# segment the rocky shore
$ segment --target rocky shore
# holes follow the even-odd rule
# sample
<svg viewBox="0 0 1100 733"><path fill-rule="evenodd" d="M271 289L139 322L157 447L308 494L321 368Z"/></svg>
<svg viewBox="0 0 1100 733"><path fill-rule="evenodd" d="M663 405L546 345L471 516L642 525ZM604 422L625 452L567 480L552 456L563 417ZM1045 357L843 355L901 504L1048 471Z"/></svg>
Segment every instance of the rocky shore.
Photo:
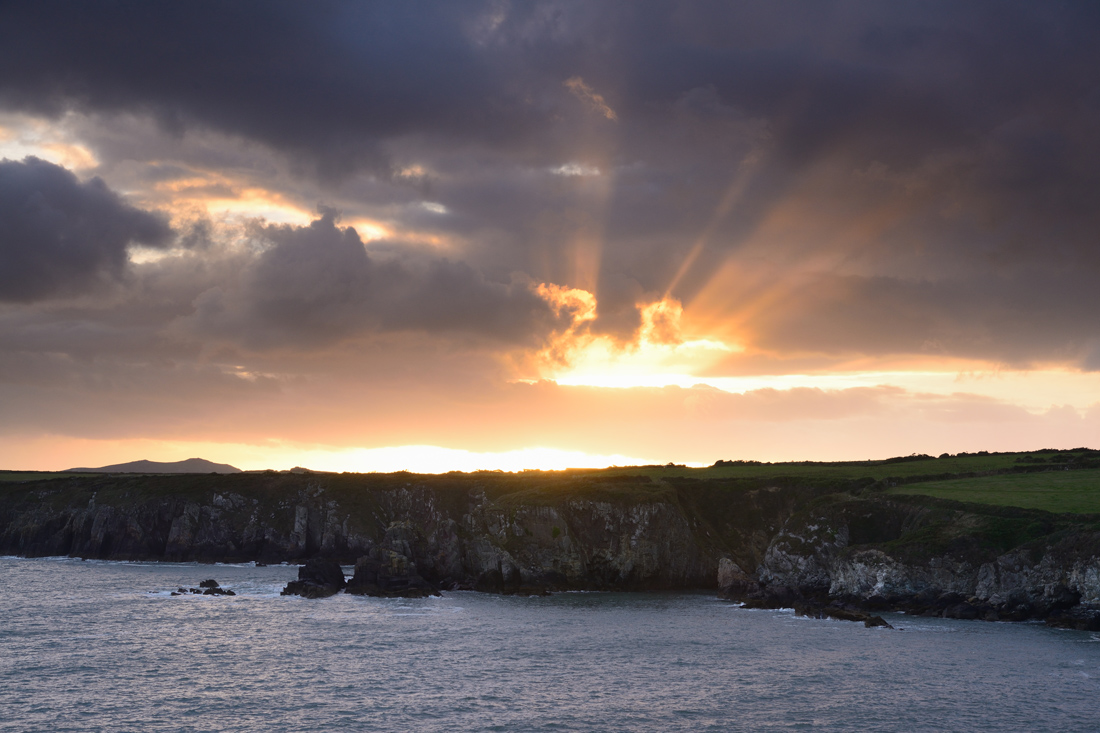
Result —
<svg viewBox="0 0 1100 733"><path fill-rule="evenodd" d="M722 562L719 573L720 594L754 607L846 608L868 613L893 611L922 616L993 621L1043 620L1051 626L1100 631L1100 518L1050 514L1039 511L928 500L922 497L856 497L836 495L816 500L790 517L768 546L762 562L749 574L728 559Z"/></svg>
<svg viewBox="0 0 1100 733"><path fill-rule="evenodd" d="M0 486L0 552L29 556L62 555L121 560L305 562L286 592L315 598L345 592L375 596L413 596L460 588L499 593L539 594L561 590L653 590L716 589L723 597L755 607L789 607L807 615L852 620L880 626L882 611L984 620L1036 620L1071 628L1100 630L1100 517L957 503L916 496L885 496L865 481L651 479L643 475L561 474L483 474L442 475L244 475L75 477ZM356 566L347 585L338 564Z"/></svg>

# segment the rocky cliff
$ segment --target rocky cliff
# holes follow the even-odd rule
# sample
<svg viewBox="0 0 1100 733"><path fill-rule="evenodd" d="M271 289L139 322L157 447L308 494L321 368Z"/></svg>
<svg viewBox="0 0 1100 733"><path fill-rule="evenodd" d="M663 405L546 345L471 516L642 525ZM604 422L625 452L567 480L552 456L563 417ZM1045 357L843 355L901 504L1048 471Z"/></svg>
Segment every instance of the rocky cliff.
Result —
<svg viewBox="0 0 1100 733"><path fill-rule="evenodd" d="M770 543L753 576L731 574L720 581L727 596L763 606L805 604L896 610L918 614L970 619L1003 620L1045 619L1055 625L1100 631L1100 517L1084 515L1055 515L1039 511L958 503L921 497L836 495L817 499L792 515Z"/></svg>
<svg viewBox="0 0 1100 733"><path fill-rule="evenodd" d="M412 566L413 575L436 587L513 591L550 588L621 589L715 588L721 559L755 569L773 535L796 507L826 490L790 482L766 486L755 482L652 481L644 476L534 474L521 476L490 473L440 476L392 475L345 475L119 476L58 479L0 486L0 552L24 555L70 555L90 558L189 561L301 561L318 555L350 563L370 557L379 568Z"/></svg>
<svg viewBox="0 0 1100 733"><path fill-rule="evenodd" d="M1045 619L1058 625L1100 629L1100 516L1070 515L875 493L870 481L823 483L796 479L738 480L665 479L599 473L459 474L445 476L298 474L77 477L0 485L0 553L182 561L298 561L325 557L356 566L356 592L379 595L461 588L521 593L560 589L656 590L718 587L726 597L760 606L794 606L809 614L851 618L876 609L993 620Z"/></svg>

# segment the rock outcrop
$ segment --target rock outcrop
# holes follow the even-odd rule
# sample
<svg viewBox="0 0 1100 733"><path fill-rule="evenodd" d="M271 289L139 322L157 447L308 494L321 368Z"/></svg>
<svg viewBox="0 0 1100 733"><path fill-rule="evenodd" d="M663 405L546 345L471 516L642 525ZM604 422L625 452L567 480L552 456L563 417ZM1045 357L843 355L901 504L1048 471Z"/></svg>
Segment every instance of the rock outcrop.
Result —
<svg viewBox="0 0 1100 733"><path fill-rule="evenodd" d="M229 589L222 588L216 580L212 579L208 579L200 582L198 587L186 588L180 587L175 591L171 592L172 596L191 594L215 596L236 596L235 592Z"/></svg>
<svg viewBox="0 0 1100 733"><path fill-rule="evenodd" d="M422 557L427 550L427 543L410 522L394 522L387 530L381 544L371 549L369 553L357 560L353 577L348 584L347 593L379 597L425 597L431 595L439 595L438 589L419 574L415 560L418 554Z"/></svg>
<svg viewBox="0 0 1100 733"><path fill-rule="evenodd" d="M753 579L729 576L720 585L723 595L758 606L789 606L840 603L863 609L900 611L918 615L965 619L1012 620L1044 619L1051 625L1100 631L1100 530L1088 520L1023 509L966 505L915 497L834 498L820 501L791 517L771 542Z"/></svg>
<svg viewBox="0 0 1100 733"><path fill-rule="evenodd" d="M346 582L342 569L338 562L329 558L312 558L299 568L298 579L287 584L280 595L296 595L308 598L320 598L332 596L345 588Z"/></svg>

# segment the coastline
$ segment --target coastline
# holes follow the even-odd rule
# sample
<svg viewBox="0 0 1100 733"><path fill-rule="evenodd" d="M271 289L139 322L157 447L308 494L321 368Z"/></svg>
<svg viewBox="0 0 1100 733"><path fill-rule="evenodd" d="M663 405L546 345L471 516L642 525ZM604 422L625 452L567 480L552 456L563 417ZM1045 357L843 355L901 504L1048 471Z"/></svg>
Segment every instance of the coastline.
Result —
<svg viewBox="0 0 1100 733"><path fill-rule="evenodd" d="M1100 518L868 491L867 481L651 479L647 476L377 475L240 475L73 477L3 486L0 495L0 552L21 557L55 556L113 560L298 565L317 558L363 570L362 593L394 594L465 590L529 596L570 590L703 591L760 608L794 608L798 613L867 622L886 610L949 618L1019 621L1041 620L1053 626L1100 631Z"/></svg>

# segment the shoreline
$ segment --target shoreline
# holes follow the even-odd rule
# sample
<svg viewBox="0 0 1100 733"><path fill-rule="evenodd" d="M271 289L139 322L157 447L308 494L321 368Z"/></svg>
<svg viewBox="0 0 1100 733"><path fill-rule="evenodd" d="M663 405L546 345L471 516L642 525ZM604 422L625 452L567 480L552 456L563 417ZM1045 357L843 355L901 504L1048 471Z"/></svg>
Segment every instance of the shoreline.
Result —
<svg viewBox="0 0 1100 733"><path fill-rule="evenodd" d="M727 600L867 622L886 610L951 618L1020 621L1039 619L1053 625L1100 631L1100 516L1064 514L880 492L865 480L651 478L645 475L596 473L581 475L461 475L457 476L248 474L72 477L0 486L0 552L9 557L219 566L278 565L301 570L311 560L339 563L364 593L396 595L461 589L516 596L576 591L675 592L712 593Z"/></svg>

